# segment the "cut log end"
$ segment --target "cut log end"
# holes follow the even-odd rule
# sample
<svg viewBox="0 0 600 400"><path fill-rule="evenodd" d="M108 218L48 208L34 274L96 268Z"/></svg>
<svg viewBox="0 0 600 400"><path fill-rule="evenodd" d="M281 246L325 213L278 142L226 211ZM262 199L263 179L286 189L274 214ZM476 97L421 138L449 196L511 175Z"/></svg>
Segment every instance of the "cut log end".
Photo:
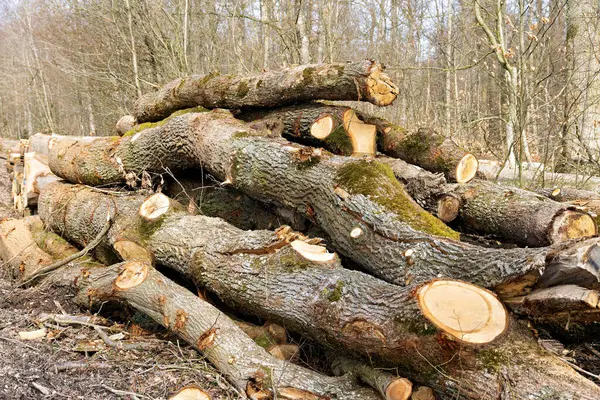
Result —
<svg viewBox="0 0 600 400"><path fill-rule="evenodd" d="M134 117L130 115L126 115L122 117L121 117L116 124L115 128L117 133L121 136L122 136L127 132L131 130L135 127L136 123L136 121Z"/></svg>
<svg viewBox="0 0 600 400"><path fill-rule="evenodd" d="M460 160L456 168L456 181L459 183L466 183L470 181L475 178L478 169L479 163L477 158L473 154L468 153Z"/></svg>
<svg viewBox="0 0 600 400"><path fill-rule="evenodd" d="M114 284L117 289L124 290L130 289L139 285L144 282L148 274L148 264L144 262L134 261L130 261L123 264L121 271L115 280Z"/></svg>
<svg viewBox="0 0 600 400"><path fill-rule="evenodd" d="M386 400L406 400L410 398L412 393L412 383L407 379L403 378L399 378L392 381L388 386L385 391L385 396Z"/></svg>
<svg viewBox="0 0 600 400"><path fill-rule="evenodd" d="M147 198L141 205L139 210L139 214L144 220L149 221L155 221L163 215L169 211L170 205L170 201L168 197L161 193L155 193Z"/></svg>
<svg viewBox="0 0 600 400"><path fill-rule="evenodd" d="M334 118L330 115L325 115L314 122L311 126L310 131L311 135L317 139L321 139L321 140L326 138L330 135L333 130L334 126Z"/></svg>
<svg viewBox="0 0 600 400"><path fill-rule="evenodd" d="M135 242L128 240L120 240L113 245L114 248L124 261L130 261L134 260L152 263L152 258L148 250L144 247Z"/></svg>
<svg viewBox="0 0 600 400"><path fill-rule="evenodd" d="M372 65L369 77L367 80L369 100L374 104L380 106L386 106L391 105L399 93L398 87L394 84L390 78L383 70L383 66L379 63L376 62Z"/></svg>
<svg viewBox="0 0 600 400"><path fill-rule="evenodd" d="M561 189L560 188L556 188L554 189L553 189L551 193L551 197L554 198L559 196L561 192Z"/></svg>
<svg viewBox="0 0 600 400"><path fill-rule="evenodd" d="M418 290L418 302L423 313L433 324L446 333L464 342L476 344L491 343L507 330L509 318L505 308L492 292L474 285L465 282L453 280L437 280L426 284Z"/></svg>
<svg viewBox="0 0 600 400"><path fill-rule="evenodd" d="M329 253L324 246L312 245L300 240L294 240L291 244L292 248L299 254L303 257L311 261L319 263L323 263L332 261L336 257L336 253Z"/></svg>
<svg viewBox="0 0 600 400"><path fill-rule="evenodd" d="M180 390L174 395L168 398L170 400L211 400L210 395L200 388L196 386L186 386Z"/></svg>
<svg viewBox="0 0 600 400"><path fill-rule="evenodd" d="M555 217L550 232L550 241L553 243L565 241L572 239L588 237L593 236L597 234L597 226L592 216L585 212L577 210L566 210Z"/></svg>
<svg viewBox="0 0 600 400"><path fill-rule="evenodd" d="M456 219L458 216L460 208L460 201L457 197L450 195L443 195L438 202L437 217L444 222L448 223Z"/></svg>
<svg viewBox="0 0 600 400"><path fill-rule="evenodd" d="M411 400L436 400L436 398L432 389L428 387L424 386L420 386L416 391L414 391L412 395Z"/></svg>
<svg viewBox="0 0 600 400"><path fill-rule="evenodd" d="M277 358L284 361L289 361L295 358L299 353L299 346L295 344L278 344L273 346L268 349L268 353Z"/></svg>
<svg viewBox="0 0 600 400"><path fill-rule="evenodd" d="M343 120L344 128L351 140L353 148L353 156L374 156L376 153L376 134L377 128L375 125L367 124L360 120L353 109L348 109L343 115Z"/></svg>

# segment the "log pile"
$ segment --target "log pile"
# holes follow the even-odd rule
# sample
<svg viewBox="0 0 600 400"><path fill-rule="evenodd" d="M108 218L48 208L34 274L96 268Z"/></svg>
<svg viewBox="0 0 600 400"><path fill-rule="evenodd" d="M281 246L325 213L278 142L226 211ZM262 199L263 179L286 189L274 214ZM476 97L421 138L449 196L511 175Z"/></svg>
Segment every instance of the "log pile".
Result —
<svg viewBox="0 0 600 400"><path fill-rule="evenodd" d="M143 313L202 353L233 385L252 399L417 399L600 398L600 388L539 345L527 319L565 322L558 315L592 322L597 315L600 279L600 251L595 214L557 193L534 193L476 179L478 158L428 128L410 133L394 124L331 101L367 101L378 106L391 105L399 91L379 63L367 60L342 64L307 65L246 76L193 76L178 79L137 100L132 116L122 117L115 127L120 136L88 138L34 135L23 152L23 178L15 176L21 196L40 216L5 220L0 223L0 253L10 274L21 286L44 282L73 289L77 303L86 308L105 302L124 304ZM299 365L299 346L287 339L293 336L311 340L322 366L318 372ZM195 295L154 268L169 268L169 275L194 284L202 295ZM209 398L199 387L184 387L174 398ZM468 240L474 233L502 242L502 246L488 246ZM250 324L248 318L265 322L264 327ZM599 200L587 192L586 202Z"/></svg>

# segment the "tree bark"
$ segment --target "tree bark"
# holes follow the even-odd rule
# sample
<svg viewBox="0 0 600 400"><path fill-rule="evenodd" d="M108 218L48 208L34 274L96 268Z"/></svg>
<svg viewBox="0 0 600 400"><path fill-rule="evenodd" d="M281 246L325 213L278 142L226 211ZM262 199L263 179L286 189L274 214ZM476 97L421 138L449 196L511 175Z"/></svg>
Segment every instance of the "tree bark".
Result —
<svg viewBox="0 0 600 400"><path fill-rule="evenodd" d="M464 183L474 178L477 170L478 160L471 154L461 149L450 140L429 129L420 128L416 134L409 134L402 128L383 119L374 117L347 107L314 103L303 105L285 107L273 110L252 110L239 113L237 117L248 122L258 120L271 120L280 122L283 136L308 145L321 146L336 154L347 155L375 155L375 135L377 139L377 148L384 154L404 160L433 172L443 172L449 179Z"/></svg>
<svg viewBox="0 0 600 400"><path fill-rule="evenodd" d="M529 191L501 186L487 181L476 180L464 185L451 184L433 188L432 195L425 203L427 208L445 222L449 222L457 218L467 228L480 233L494 235L521 244L533 247L545 246L572 239L589 237L597 234L596 223L591 215L570 205L557 202Z"/></svg>
<svg viewBox="0 0 600 400"><path fill-rule="evenodd" d="M600 195L596 191L567 188L560 188L546 188L537 190L537 193L556 201L570 204L579 208L590 212L594 216L597 224L599 220L598 216L600 215Z"/></svg>
<svg viewBox="0 0 600 400"><path fill-rule="evenodd" d="M343 64L312 64L272 71L246 76L196 75L178 79L169 83L156 92L145 95L136 102L133 113L138 123L161 120L177 110L198 106L209 108L224 108L273 107L318 99L335 100L352 100L367 101L380 106L391 105L398 93L398 89L385 73L382 64L369 60Z"/></svg>
<svg viewBox="0 0 600 400"><path fill-rule="evenodd" d="M53 147L50 156L50 167L55 174L71 182L98 185L121 182L143 172L162 173L167 168L174 171L202 165L212 175L257 199L280 204L313 219L329 236L335 248L373 274L389 282L404 285L410 282L423 282L438 276L465 280L503 293L508 290L521 294L536 283L549 286L561 283L576 283L562 280L556 271L570 270L573 274L564 279L576 279L582 287L597 282L599 273L594 258L583 260L583 249L595 250L597 239L572 243L559 249L487 249L457 241L459 235L437 219L426 212L408 196L389 166L375 160L359 160L332 155L277 139L261 137L265 135L232 118L228 112L215 111L207 113L194 113L172 118L163 125L142 131L132 137L114 138L100 138L89 144L60 141Z"/></svg>
<svg viewBox="0 0 600 400"><path fill-rule="evenodd" d="M342 268L335 255L327 261L314 261L326 254L303 242L301 237L287 230L273 231L239 231L220 220L201 216L190 216L178 210L172 199L161 205L159 213L147 203L159 204L154 195L145 200L136 196L112 198L120 211L107 238L115 249L120 241L137 237L156 261L191 277L199 284L214 292L229 305L278 323L324 344L395 365L413 379L426 383L444 396L471 399L500 398L506 389L517 398L543 394L548 389L564 398L575 393L588 400L600 395L600 390L560 361L543 352L527 330L515 323L509 327L507 313L493 294L470 284L444 279L404 288L386 283L363 273ZM51 229L65 233L70 240L86 241L95 230L98 217L109 204L108 195L88 189L56 182L46 190L41 199L40 215ZM483 351L478 344L488 343ZM439 296L447 299L441 306Z"/></svg>

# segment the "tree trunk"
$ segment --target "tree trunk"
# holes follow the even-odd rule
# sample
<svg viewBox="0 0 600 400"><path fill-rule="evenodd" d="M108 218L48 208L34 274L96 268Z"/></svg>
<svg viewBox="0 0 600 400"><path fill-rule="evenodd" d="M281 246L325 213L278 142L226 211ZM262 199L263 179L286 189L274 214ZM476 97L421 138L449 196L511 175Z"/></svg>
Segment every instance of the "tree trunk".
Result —
<svg viewBox="0 0 600 400"><path fill-rule="evenodd" d="M427 208L445 222L449 222L458 217L466 227L479 233L490 234L521 244L533 247L540 247L572 239L589 237L597 234L596 224L592 216L576 207L554 201L535 193L515 188L506 187L489 182L477 180L463 185L453 184L441 186L433 189L433 196L425 203Z"/></svg>
<svg viewBox="0 0 600 400"><path fill-rule="evenodd" d="M600 212L600 195L596 191L567 188L560 188L546 188L537 190L537 193L556 201L567 203L589 212L594 216L597 223L598 223Z"/></svg>
<svg viewBox="0 0 600 400"><path fill-rule="evenodd" d="M398 93L398 89L384 72L381 64L367 60L343 64L317 64L300 66L245 76L227 76L213 75L184 77L171 82L156 92L147 94L136 102L133 114L138 123L161 120L177 110L198 106L209 108L229 108L233 109L251 107L273 107L318 99L335 100L358 100L367 101L380 106L391 105Z"/></svg>
<svg viewBox="0 0 600 400"><path fill-rule="evenodd" d="M279 204L312 218L329 236L335 248L373 274L389 282L404 285L410 282L424 282L438 276L465 280L504 293L508 282L511 291L520 294L535 283L549 285L564 283L555 272L570 269L585 286L599 281L594 257L583 261L581 248L596 249L597 239L573 243L561 249L487 249L457 241L459 235L437 219L426 212L408 196L389 166L375 160L359 160L327 154L282 140L260 137L261 133L232 118L229 113L221 110L207 113L193 113L169 119L165 124L153 129L146 129L133 136L120 138L100 138L88 144L60 140L51 150L50 167L55 174L69 181L97 185L134 180L142 172L163 173L167 167L173 172L202 165L206 171L256 199Z"/></svg>
<svg viewBox="0 0 600 400"><path fill-rule="evenodd" d="M410 135L402 128L387 121L354 110L348 107L327 105L316 103L304 105L293 106L272 110L246 111L236 116L242 120L251 121L262 119L278 121L282 126L282 136L311 145L321 146L336 154L349 155L375 155L375 136L377 136L377 147L383 153L420 166L432 172L441 172L451 179L460 182L467 182L475 177L478 163L476 158L458 147L451 141L429 129L420 129L417 133Z"/></svg>
<svg viewBox="0 0 600 400"><path fill-rule="evenodd" d="M472 399L500 398L509 384L511 395L521 398L551 390L564 398L576 393L583 398L592 399L600 395L600 390L560 361L544 353L527 330L514 323L509 327L508 314L494 295L473 285L458 281L442 279L403 288L386 283L363 273L342 268L337 257L285 228L277 232L237 230L220 220L180 212L175 202L158 193L145 199L134 196L113 197L82 187L56 183L46 190L41 199L40 215L52 230L63 232L69 239L84 243L94 234L105 210L114 202L119 212L106 240L115 247L124 240L137 239L158 263L176 269L215 293L230 306L278 323L322 343L394 365L418 381L423 381L445 396ZM487 342L485 351L478 346ZM178 307L187 311L191 307Z"/></svg>

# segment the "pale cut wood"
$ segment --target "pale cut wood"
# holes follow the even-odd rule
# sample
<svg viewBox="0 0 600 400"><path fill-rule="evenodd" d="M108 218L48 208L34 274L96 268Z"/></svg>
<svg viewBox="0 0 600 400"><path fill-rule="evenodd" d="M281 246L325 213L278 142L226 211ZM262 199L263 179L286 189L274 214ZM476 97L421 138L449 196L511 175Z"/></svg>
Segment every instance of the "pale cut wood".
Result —
<svg viewBox="0 0 600 400"><path fill-rule="evenodd" d="M161 193L157 193L148 197L140 206L139 215L147 221L154 221L158 219L163 215L169 211L170 202L168 197Z"/></svg>
<svg viewBox="0 0 600 400"><path fill-rule="evenodd" d="M175 394L168 399L170 400L211 400L210 395L198 386L186 386L181 389Z"/></svg>
<svg viewBox="0 0 600 400"><path fill-rule="evenodd" d="M5 265L9 266L10 275L15 279L22 280L30 276L43 265L50 264L52 259L45 252L41 251L35 243L28 225L24 219L8 219L0 222L0 255Z"/></svg>
<svg viewBox="0 0 600 400"><path fill-rule="evenodd" d="M501 302L491 292L473 285L464 282L441 279L424 285L418 290L417 295L423 313L438 327L463 341L471 343L488 343L503 333L507 329L509 321L507 312Z"/></svg>
<svg viewBox="0 0 600 400"><path fill-rule="evenodd" d="M432 389L428 387L424 386L420 386L412 393L411 400L436 400L436 398Z"/></svg>
<svg viewBox="0 0 600 400"><path fill-rule="evenodd" d="M118 135L122 136L129 131L135 128L136 124L136 121L134 117L130 115L125 115L118 120L116 124L115 129Z"/></svg>

